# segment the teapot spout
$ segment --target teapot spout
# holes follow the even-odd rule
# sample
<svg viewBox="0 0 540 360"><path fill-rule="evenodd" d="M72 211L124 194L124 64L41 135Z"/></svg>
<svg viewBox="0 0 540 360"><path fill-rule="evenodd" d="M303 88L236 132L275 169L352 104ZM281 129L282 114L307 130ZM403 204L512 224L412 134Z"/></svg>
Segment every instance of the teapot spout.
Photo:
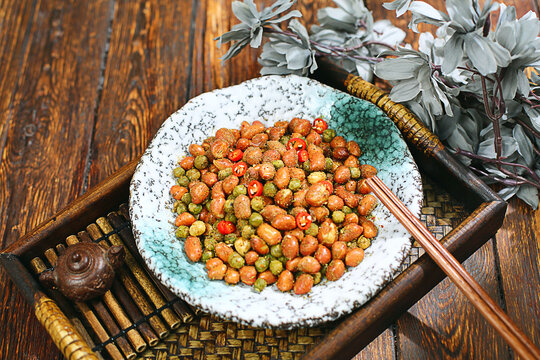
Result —
<svg viewBox="0 0 540 360"><path fill-rule="evenodd" d="M107 257L109 261L109 262L114 269L117 269L123 264L125 255L125 251L123 247L124 246L113 246L108 249L107 253Z"/></svg>

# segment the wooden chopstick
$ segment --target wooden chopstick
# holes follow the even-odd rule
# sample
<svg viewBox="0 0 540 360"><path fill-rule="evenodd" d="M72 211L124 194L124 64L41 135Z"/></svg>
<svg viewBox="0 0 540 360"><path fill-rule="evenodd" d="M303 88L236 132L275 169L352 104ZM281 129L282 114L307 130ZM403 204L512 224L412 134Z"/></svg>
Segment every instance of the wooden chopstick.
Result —
<svg viewBox="0 0 540 360"><path fill-rule="evenodd" d="M424 249L427 253L466 296L479 311L482 315L517 353L525 359L540 359L540 351L514 323L508 316L452 255L406 207L376 175L365 181L379 199L405 227Z"/></svg>

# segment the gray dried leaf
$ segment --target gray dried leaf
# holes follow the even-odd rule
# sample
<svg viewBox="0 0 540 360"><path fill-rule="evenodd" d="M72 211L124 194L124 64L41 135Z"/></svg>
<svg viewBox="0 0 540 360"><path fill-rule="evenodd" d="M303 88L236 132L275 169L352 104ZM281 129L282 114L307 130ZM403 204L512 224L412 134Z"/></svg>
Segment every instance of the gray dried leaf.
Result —
<svg viewBox="0 0 540 360"><path fill-rule="evenodd" d="M392 101L399 102L404 102L409 101L413 99L418 95L420 91L420 87L417 79L413 77L414 78L404 80L397 83L392 89L390 93L390 98L391 96Z"/></svg>
<svg viewBox="0 0 540 360"><path fill-rule="evenodd" d="M525 112L528 116L533 126L536 130L536 131L540 131L540 109L537 108L533 108L529 105L524 103L523 108Z"/></svg>
<svg viewBox="0 0 540 360"><path fill-rule="evenodd" d="M493 139L490 138L481 142L478 147L477 155L478 155L494 159L496 158L496 154ZM509 157L517 151L517 143L515 139L511 136L502 136L502 157Z"/></svg>
<svg viewBox="0 0 540 360"><path fill-rule="evenodd" d="M444 46L444 57L442 63L442 69L443 74L447 75L453 72L457 68L458 64L462 61L464 41L462 35L455 32L446 43Z"/></svg>
<svg viewBox="0 0 540 360"><path fill-rule="evenodd" d="M513 136L516 140L517 148L518 153L522 156L527 166L531 167L534 164L535 156L533 148L533 144L526 134L521 125L517 124L513 130Z"/></svg>
<svg viewBox="0 0 540 360"><path fill-rule="evenodd" d="M387 3L383 3L383 7L388 10L396 10L396 16L399 17L405 13L408 10L412 0L395 0L395 1Z"/></svg>
<svg viewBox="0 0 540 360"><path fill-rule="evenodd" d="M402 57L400 58L396 58L388 59L379 63L375 65L374 70L375 74L383 79L391 81L396 80L400 80L412 78L425 63L421 58L417 57Z"/></svg>
<svg viewBox="0 0 540 360"><path fill-rule="evenodd" d="M519 189L519 186L515 186L511 187L506 187L502 189L498 192L498 194L504 201L508 200L516 194Z"/></svg>
<svg viewBox="0 0 540 360"><path fill-rule="evenodd" d="M474 67L483 75L494 74L497 70L497 63L491 51L491 48L487 39L475 33L467 33L464 38L464 47L466 54L471 61Z"/></svg>
<svg viewBox="0 0 540 360"><path fill-rule="evenodd" d="M539 197L538 190L536 187L529 185L521 185L518 190L516 194L516 195L530 206L535 211L538 207L539 201Z"/></svg>

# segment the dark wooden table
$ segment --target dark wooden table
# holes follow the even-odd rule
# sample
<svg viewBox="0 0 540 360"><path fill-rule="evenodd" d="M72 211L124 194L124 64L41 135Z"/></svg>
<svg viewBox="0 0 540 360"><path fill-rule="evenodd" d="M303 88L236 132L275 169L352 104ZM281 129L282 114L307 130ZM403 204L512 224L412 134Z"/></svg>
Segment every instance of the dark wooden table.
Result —
<svg viewBox="0 0 540 360"><path fill-rule="evenodd" d="M192 97L209 90L235 84L258 75L257 51L245 51L238 58L222 65L219 58L225 52L216 48L214 38L226 31L235 23L228 0L178 0L174 1L116 0L75 1L53 0L0 0L0 247L5 247L141 153L163 120ZM449 280L444 280L356 357L369 359L472 358L476 359L513 358L510 350ZM496 236L465 262L465 267L536 343L540 344L540 213L530 210L522 202L512 200L504 224ZM32 311L4 272L0 271L0 359L56 359L62 357L35 318ZM315 18L317 8L329 5L331 1L302 1L297 5L309 25ZM368 0L376 19L387 17L405 29L409 18L395 20L393 14L381 8L379 0ZM506 4L517 6L519 16L538 6L529 0L506 0ZM444 0L431 0L433 5L440 8ZM416 38L411 32L406 40L414 42Z"/></svg>

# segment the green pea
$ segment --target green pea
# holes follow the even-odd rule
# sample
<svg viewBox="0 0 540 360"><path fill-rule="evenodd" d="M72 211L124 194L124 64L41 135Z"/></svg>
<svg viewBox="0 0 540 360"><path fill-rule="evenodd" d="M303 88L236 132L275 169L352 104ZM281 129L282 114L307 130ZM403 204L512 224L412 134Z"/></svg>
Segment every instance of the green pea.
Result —
<svg viewBox="0 0 540 360"><path fill-rule="evenodd" d="M264 279L260 278L256 280L254 284L254 289L259 292L260 292L265 289L265 288L267 285L266 281Z"/></svg>
<svg viewBox="0 0 540 360"><path fill-rule="evenodd" d="M200 170L207 168L209 166L209 162L208 158L204 155L200 155L195 158L194 163L195 168L199 169Z"/></svg>
<svg viewBox="0 0 540 360"><path fill-rule="evenodd" d="M287 136L283 136L279 141L284 145L287 146L288 143L291 137L289 135L285 135Z"/></svg>
<svg viewBox="0 0 540 360"><path fill-rule="evenodd" d="M305 230L305 234L308 235L310 235L316 237L318 234L319 228L317 224L313 223L309 226L309 228Z"/></svg>
<svg viewBox="0 0 540 360"><path fill-rule="evenodd" d="M237 197L240 195L246 195L247 193L247 187L244 185L237 185L233 190L232 194L236 197Z"/></svg>
<svg viewBox="0 0 540 360"><path fill-rule="evenodd" d="M173 175L177 178L179 178L185 175L185 170L181 167L175 167L173 171Z"/></svg>
<svg viewBox="0 0 540 360"><path fill-rule="evenodd" d="M177 214L181 214L187 211L187 205L182 202L178 201L178 204L176 208L176 212Z"/></svg>
<svg viewBox="0 0 540 360"><path fill-rule="evenodd" d="M265 205L265 203L264 199L260 196L255 196L251 201L251 208L255 211L259 212L262 211Z"/></svg>
<svg viewBox="0 0 540 360"><path fill-rule="evenodd" d="M232 244L237 240L237 236L233 233L232 233L224 236L224 242L228 244Z"/></svg>
<svg viewBox="0 0 540 360"><path fill-rule="evenodd" d="M186 193L182 196L181 200L184 204L188 204L191 203L192 199L191 195L188 191L188 193Z"/></svg>
<svg viewBox="0 0 540 360"><path fill-rule="evenodd" d="M282 256L277 259L284 265L286 265L286 263L287 263L289 259L284 256Z"/></svg>
<svg viewBox="0 0 540 360"><path fill-rule="evenodd" d="M356 179L360 178L361 176L361 172L359 168L357 167L352 167L348 169L350 169L351 177L351 178Z"/></svg>
<svg viewBox="0 0 540 360"><path fill-rule="evenodd" d="M269 265L269 260L265 257L260 257L255 261L255 265L254 263L256 269L258 273L266 271Z"/></svg>
<svg viewBox="0 0 540 360"><path fill-rule="evenodd" d="M199 221L195 221L190 227L189 231L190 235L195 236L200 236L204 234L206 230L206 225L203 221L197 220Z"/></svg>
<svg viewBox="0 0 540 360"><path fill-rule="evenodd" d="M201 213L202 209L202 206L199 204L190 203L188 206L188 208L189 212L193 214L193 215L197 215Z"/></svg>
<svg viewBox="0 0 540 360"><path fill-rule="evenodd" d="M326 129L325 131L324 129L322 136L322 140L327 143L330 143L336 135L336 134L335 130L331 129Z"/></svg>
<svg viewBox="0 0 540 360"><path fill-rule="evenodd" d="M208 260L214 257L214 252L210 250L204 250L201 257L202 262L206 263Z"/></svg>
<svg viewBox="0 0 540 360"><path fill-rule="evenodd" d="M279 258L283 255L282 252L282 248L280 243L277 244L272 246L271 245L270 252L271 256L272 256L275 258Z"/></svg>
<svg viewBox="0 0 540 360"><path fill-rule="evenodd" d="M241 229L245 226L249 225L249 224L248 220L244 219L238 219L237 222L236 227L240 229Z"/></svg>
<svg viewBox="0 0 540 360"><path fill-rule="evenodd" d="M283 270L283 264L278 260L272 260L269 265L269 268L272 274L276 276L278 276Z"/></svg>
<svg viewBox="0 0 540 360"><path fill-rule="evenodd" d="M188 177L186 176L181 176L176 180L177 184L181 186L186 187L188 186L190 181Z"/></svg>
<svg viewBox="0 0 540 360"><path fill-rule="evenodd" d="M277 170L284 167L285 165L283 161L281 160L275 160L271 162L272 164L275 168Z"/></svg>
<svg viewBox="0 0 540 360"><path fill-rule="evenodd" d="M314 281L314 285L316 285L320 283L322 279L322 275L321 272L318 272L312 275Z"/></svg>
<svg viewBox="0 0 540 360"><path fill-rule="evenodd" d="M311 170L311 166L309 158L308 160L306 160L302 165L302 169L306 172L310 172Z"/></svg>
<svg viewBox="0 0 540 360"><path fill-rule="evenodd" d="M264 184L263 189L263 195L269 197L274 197L278 191L278 189L276 185L272 182L268 182Z"/></svg>
<svg viewBox="0 0 540 360"><path fill-rule="evenodd" d="M218 178L219 180L223 180L229 176L232 175L233 171L232 168L227 168L220 170L218 173Z"/></svg>
<svg viewBox="0 0 540 360"><path fill-rule="evenodd" d="M247 225L243 227L242 228L241 234L243 238L250 239L252 235L256 234L255 233L255 230L253 226L249 225Z"/></svg>
<svg viewBox="0 0 540 360"><path fill-rule="evenodd" d="M233 214L235 213L229 213L228 215L227 213L224 219L225 221L229 221L235 223L237 222L237 219L235 215Z"/></svg>
<svg viewBox="0 0 540 360"><path fill-rule="evenodd" d="M177 228L175 234L177 238L187 238L189 235L189 227L187 226L182 225Z"/></svg>
<svg viewBox="0 0 540 360"><path fill-rule="evenodd" d="M251 245L250 241L245 238L238 238L234 243L234 247L237 252L242 256L246 256L244 255L251 249Z"/></svg>
<svg viewBox="0 0 540 360"><path fill-rule="evenodd" d="M260 226L263 222L264 221L263 217L259 213L253 212L250 217L249 220L249 224L254 227L256 227Z"/></svg>
<svg viewBox="0 0 540 360"><path fill-rule="evenodd" d="M345 205L341 210L342 212L346 214L346 215L351 213L353 212L351 208Z"/></svg>
<svg viewBox="0 0 540 360"><path fill-rule="evenodd" d="M206 236L204 240L204 245L205 249L213 251L217 242L217 241L214 237Z"/></svg>
<svg viewBox="0 0 540 360"><path fill-rule="evenodd" d="M230 213L234 213L234 201L233 199L229 199L225 201L224 209L225 213L230 214Z"/></svg>
<svg viewBox="0 0 540 360"><path fill-rule="evenodd" d="M330 158L325 158L325 170L328 171L332 171L333 165L333 160Z"/></svg>
<svg viewBox="0 0 540 360"><path fill-rule="evenodd" d="M357 242L358 246L363 249L365 250L366 249L371 245L371 240L367 238L362 235L358 238Z"/></svg>
<svg viewBox="0 0 540 360"><path fill-rule="evenodd" d="M236 269L239 269L243 267L245 263L245 261L243 257L239 254L235 252L233 252L229 257L228 262L230 266Z"/></svg>
<svg viewBox="0 0 540 360"><path fill-rule="evenodd" d="M201 175L200 171L192 168L186 172L186 176L188 177L190 181L195 181L199 179Z"/></svg>
<svg viewBox="0 0 540 360"><path fill-rule="evenodd" d="M301 187L301 182L299 179L293 178L289 180L289 189L293 191L298 191Z"/></svg>
<svg viewBox="0 0 540 360"><path fill-rule="evenodd" d="M332 213L332 220L337 224L341 224L345 219L345 213L342 211L337 210Z"/></svg>

